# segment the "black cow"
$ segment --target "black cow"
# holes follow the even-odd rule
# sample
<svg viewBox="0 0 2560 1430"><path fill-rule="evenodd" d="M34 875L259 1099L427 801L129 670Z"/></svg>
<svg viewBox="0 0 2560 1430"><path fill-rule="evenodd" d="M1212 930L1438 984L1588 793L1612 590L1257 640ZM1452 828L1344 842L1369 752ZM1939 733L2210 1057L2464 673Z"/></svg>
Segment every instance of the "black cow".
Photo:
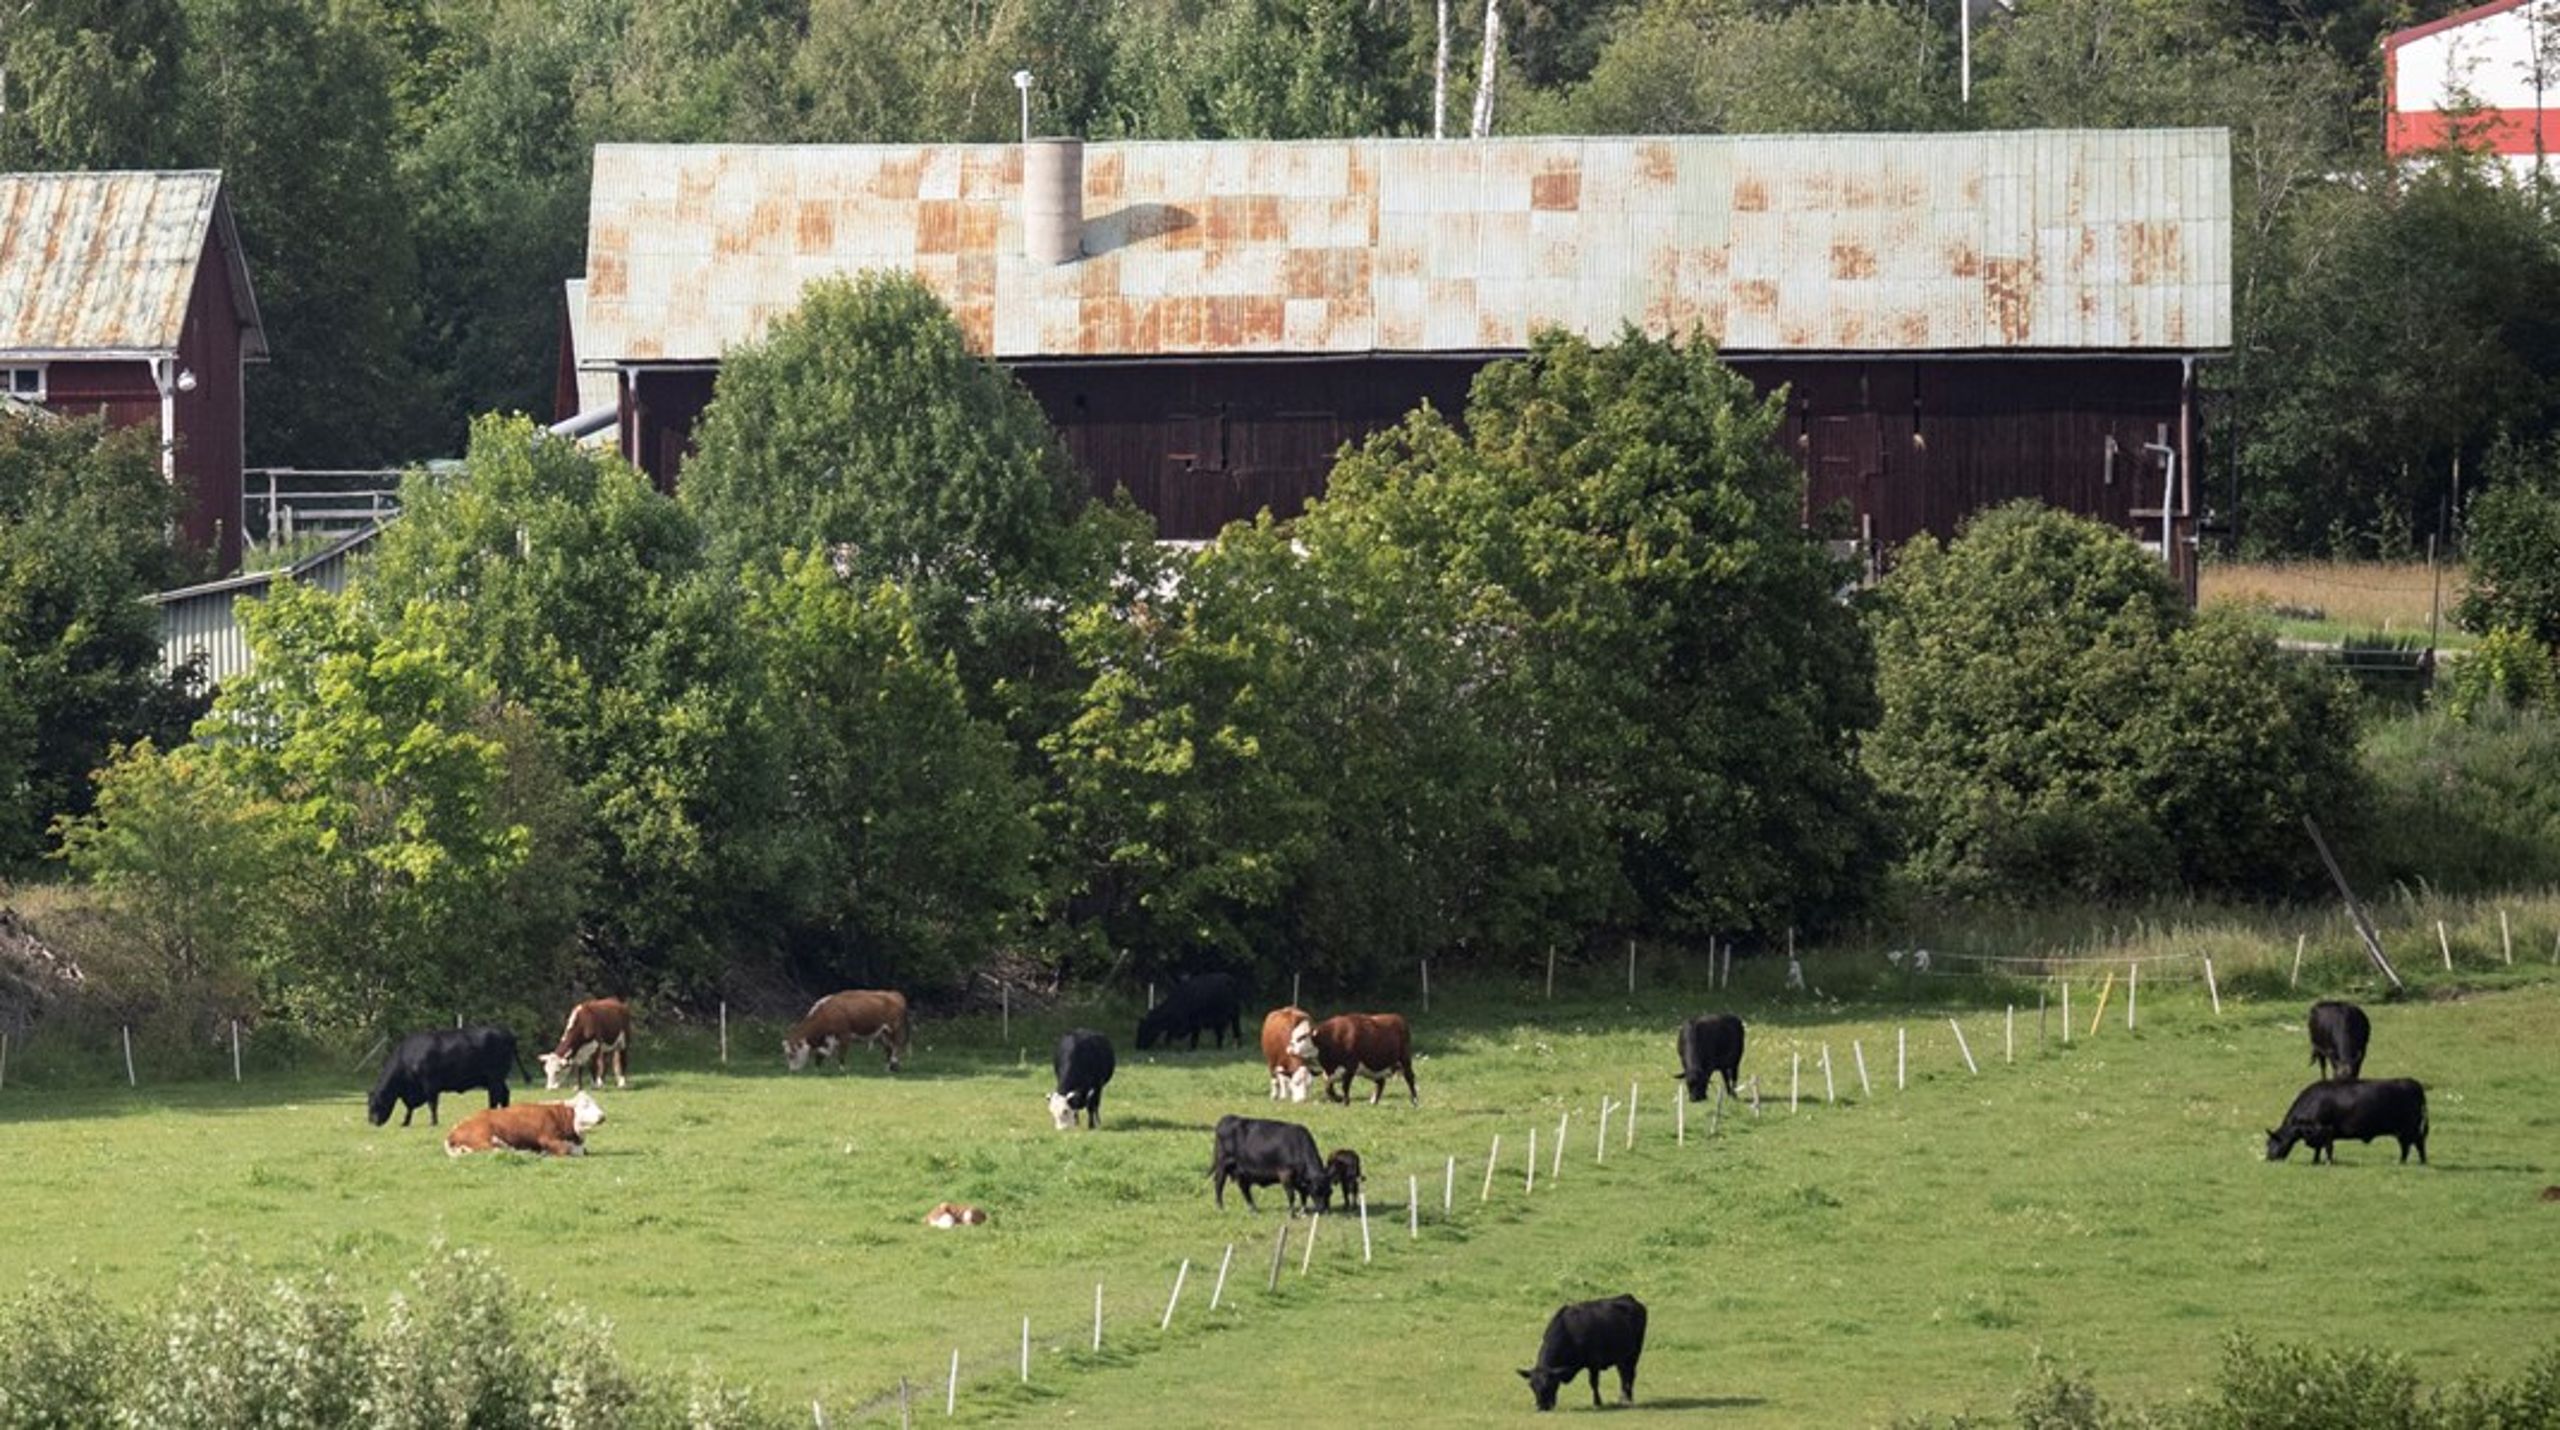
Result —
<svg viewBox="0 0 2560 1430"><path fill-rule="evenodd" d="M1053 1060L1057 1086L1047 1102L1057 1130L1073 1128L1079 1111L1086 1115L1090 1127L1098 1129L1102 1092L1115 1072L1116 1056L1108 1038L1096 1030L1076 1029L1061 1036Z"/></svg>
<svg viewBox="0 0 2560 1430"><path fill-rule="evenodd" d="M2281 1127L2268 1132L2266 1155L2269 1160L2285 1160L2296 1141L2313 1148L2315 1164L2325 1159L2334 1165L2334 1145L2337 1140L2353 1139L2368 1143L2380 1135L2397 1138L2403 1164L2414 1147L2422 1164L2427 1162L2426 1143L2429 1127L2423 1085L2407 1078L2374 1081L2313 1083L2298 1094Z"/></svg>
<svg viewBox="0 0 2560 1430"><path fill-rule="evenodd" d="M377 1127L387 1122L395 1100L402 1105L402 1126L410 1125L417 1105L428 1106L432 1125L438 1120L438 1103L441 1093L485 1087L492 1109L509 1106L508 1070L511 1063L530 1081L530 1074L523 1069L514 1035L501 1028L483 1026L423 1031L407 1035L391 1050L368 1101L369 1122Z"/></svg>
<svg viewBox="0 0 2560 1430"><path fill-rule="evenodd" d="M1216 1125L1211 1175L1216 1204L1223 1209L1223 1191L1230 1179L1238 1185L1250 1210L1258 1210L1251 1193L1256 1186L1282 1185L1291 1210L1319 1210L1330 1202L1330 1183L1311 1133L1303 1125L1226 1115Z"/></svg>
<svg viewBox="0 0 2560 1430"><path fill-rule="evenodd" d="M2320 1070L2323 1078L2350 1082L2359 1079L2370 1036L2370 1021L2362 1008L2350 1003L2324 1001L2313 1004L2307 1017L2312 1061Z"/></svg>
<svg viewBox="0 0 2560 1430"><path fill-rule="evenodd" d="M1330 1193L1337 1193L1343 1197L1346 1206L1353 1205L1362 1195L1362 1163L1357 1151L1347 1149L1338 1149L1326 1160L1325 1171ZM1330 1208L1330 1195L1325 1205Z"/></svg>
<svg viewBox="0 0 2560 1430"><path fill-rule="evenodd" d="M1692 1102L1705 1099L1715 1074L1722 1073L1727 1094L1735 1094L1735 1082L1745 1046L1744 1022L1733 1014L1718 1014L1692 1018L1680 1028L1676 1042L1682 1066L1681 1076Z"/></svg>
<svg viewBox="0 0 2560 1430"><path fill-rule="evenodd" d="M1518 1372L1529 1384L1539 1411L1553 1410L1558 1389L1588 1371L1595 1407L1601 1406L1600 1376L1603 1369L1615 1367L1621 1381L1622 1400L1630 1403L1646 1330L1647 1309L1632 1296L1624 1296L1565 1305L1556 1312L1547 1325L1535 1366Z"/></svg>
<svg viewBox="0 0 2560 1430"><path fill-rule="evenodd" d="M1142 1016L1137 1032L1137 1047L1143 1051L1188 1035L1190 1049L1197 1050L1199 1036L1204 1032L1212 1033L1214 1046L1223 1046L1230 1035L1242 1046L1241 1015L1245 992L1238 979L1224 973L1210 973L1187 978L1173 987L1162 1002Z"/></svg>

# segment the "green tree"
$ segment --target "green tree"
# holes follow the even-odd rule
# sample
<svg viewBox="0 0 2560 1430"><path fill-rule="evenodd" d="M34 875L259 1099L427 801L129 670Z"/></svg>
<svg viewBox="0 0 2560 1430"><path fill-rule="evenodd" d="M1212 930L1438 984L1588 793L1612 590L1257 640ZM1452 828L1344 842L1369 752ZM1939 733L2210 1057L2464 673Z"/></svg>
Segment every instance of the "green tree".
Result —
<svg viewBox="0 0 2560 1430"><path fill-rule="evenodd" d="M429 408L406 357L418 309L410 203L395 164L390 56L380 36L380 15L367 0L185 0L189 41L183 57L178 123L187 162L224 169L269 341L271 361L249 378L247 449L253 463L328 468L400 461L417 456Z"/></svg>
<svg viewBox="0 0 2560 1430"><path fill-rule="evenodd" d="M88 776L115 742L181 733L195 712L190 686L160 677L157 614L140 598L175 584L184 566L164 535L175 510L171 490L159 473L151 433L139 428L108 430L98 420L68 421L22 411L0 412L0 688L0 827L0 867L33 853L51 816L88 807ZM12 725L21 754L10 760Z"/></svg>
<svg viewBox="0 0 2560 1430"><path fill-rule="evenodd" d="M770 920L730 924L714 910L735 912L772 884L764 869L774 812L763 802L780 778L764 728L749 719L759 684L733 597L723 582L689 586L700 564L700 534L685 509L619 460L549 437L524 418L485 417L474 424L468 453L459 470L410 483L403 519L387 531L354 592L379 625L395 623L413 605L432 603L453 656L531 712L575 792L600 896L587 908L588 945L606 960L607 980L636 991L652 979L689 994L717 972L722 939Z"/></svg>
<svg viewBox="0 0 2560 1430"><path fill-rule="evenodd" d="M528 803L561 788L556 780L527 774L540 744L504 713L489 682L454 661L432 606L412 606L393 627L377 627L350 601L286 583L244 612L256 665L247 677L225 687L205 728L212 760L242 800L272 803L286 871L281 882L282 932L260 961L264 987L275 1005L310 1018L339 1017L381 1025L475 1008L513 1008L529 991L557 981L581 896L574 852L537 847L537 835L574 827L575 820L535 815ZM541 880L521 879L530 861L540 861Z"/></svg>
<svg viewBox="0 0 2560 1430"><path fill-rule="evenodd" d="M2258 547L2394 554L2411 550L2420 532L2445 530L2457 470L2478 471L2502 436L2538 441L2560 421L2560 317L2542 297L2560 284L2560 229L2525 191L2494 181L2478 163L2447 155L2361 184L2326 185L2285 232L2287 270L2264 296L2269 308L2259 354L2234 382L2235 478L2246 499L2246 534Z"/></svg>
<svg viewBox="0 0 2560 1430"><path fill-rule="evenodd" d="M1532 129L1612 133L1703 133L1908 131L1950 127L1957 122L1949 36L1919 7L1862 0L1763 10L1731 0L1676 0L1643 8L1616 30L1584 81L1535 99L1528 109Z"/></svg>
<svg viewBox="0 0 2560 1430"><path fill-rule="evenodd" d="M413 65L397 154L400 187L418 197L412 212L419 284L410 358L432 387L440 452L471 416L494 411L548 414L554 370L550 357L561 339L562 279L581 270L594 132L579 108L604 86L593 72L613 38L603 8L517 2L476 17L449 16L453 28L425 26L428 56Z"/></svg>
<svg viewBox="0 0 2560 1430"><path fill-rule="evenodd" d="M1603 918L1669 932L1776 928L1841 914L1864 903L1882 859L1881 828L1852 741L1873 715L1866 642L1855 617L1836 597L1844 573L1800 523L1802 475L1773 439L1781 413L1704 345L1627 334L1604 348L1551 331L1537 336L1527 359L1490 366L1473 385L1463 432L1427 409L1368 442L1338 466L1328 498L1302 524L1311 548L1334 542L1399 550L1442 592L1474 647L1495 736L1535 750L1533 783L1505 794L1561 865L1516 875L1547 888L1580 927Z"/></svg>
<svg viewBox="0 0 2560 1430"><path fill-rule="evenodd" d="M990 953L1032 908L1034 835L1030 799L1013 774L1014 755L998 728L972 717L952 661L923 641L907 595L892 583L860 590L839 576L822 556L786 557L780 575L750 577L746 623L764 645L762 714L788 758L787 797L778 809L788 941L803 974L944 980Z"/></svg>
<svg viewBox="0 0 2560 1430"><path fill-rule="evenodd" d="M1868 769L1905 810L1910 872L1923 887L1957 896L2021 899L2062 892L2108 897L2175 887L2273 894L2317 876L2296 828L2305 811L2341 826L2360 809L2352 700L2334 676L2286 661L2263 631L2222 617L2196 624L2158 563L2119 530L2022 502L1979 514L1951 544L1923 536L1903 548L1873 616L1883 718L1864 747Z"/></svg>
<svg viewBox="0 0 2560 1430"><path fill-rule="evenodd" d="M761 343L728 355L681 496L702 522L717 567L778 566L784 554L821 545L854 576L898 581L963 599L986 597L1009 580L1046 573L1057 558L1060 530L1083 504L1083 487L1037 403L994 364L972 353L949 313L921 282L907 275L870 274L812 284L795 313L775 323Z"/></svg>
<svg viewBox="0 0 2560 1430"><path fill-rule="evenodd" d="M248 1011L248 972L278 934L282 910L273 895L288 867L282 840L287 814L275 801L248 793L227 777L220 759L207 747L183 745L164 751L147 741L116 751L100 773L93 812L61 823L63 855L101 896L112 934L160 984L152 993L191 1013L215 999L235 1014Z"/></svg>
<svg viewBox="0 0 2560 1430"><path fill-rule="evenodd" d="M141 168L163 165L173 149L169 132L184 29L177 0L41 0L20 6L0 27L0 171Z"/></svg>
<svg viewBox="0 0 2560 1430"><path fill-rule="evenodd" d="M2560 441L2531 453L2506 450L2492 468L2502 479L2474 500L2466 517L2467 590L2454 609L2455 620L2467 630L2484 635L2503 629L2523 633L2548 653L2560 656Z"/></svg>

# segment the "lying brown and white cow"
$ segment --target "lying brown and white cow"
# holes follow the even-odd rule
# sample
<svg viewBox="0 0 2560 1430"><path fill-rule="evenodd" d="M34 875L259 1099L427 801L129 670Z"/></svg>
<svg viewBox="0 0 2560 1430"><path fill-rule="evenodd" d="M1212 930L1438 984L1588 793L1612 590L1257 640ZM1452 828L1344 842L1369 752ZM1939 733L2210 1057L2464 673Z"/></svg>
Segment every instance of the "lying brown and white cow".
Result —
<svg viewBox="0 0 2560 1430"><path fill-rule="evenodd" d="M463 1120L446 1135L447 1155L457 1157L476 1151L526 1151L558 1156L577 1156L585 1154L584 1134L604 1120L604 1112L589 1094L582 1091L567 1102L521 1104L484 1110Z"/></svg>
<svg viewBox="0 0 2560 1430"><path fill-rule="evenodd" d="M909 1042L907 999L897 991L849 990L826 997L812 1006L808 1014L791 1029L783 1044L787 1065L793 1071L801 1070L814 1059L821 1062L861 1041L885 1046L888 1071L899 1071Z"/></svg>
<svg viewBox="0 0 2560 1430"><path fill-rule="evenodd" d="M621 1000L607 998L585 1001L573 1007L555 1050L540 1057L547 1089L558 1090L564 1073L571 1075L574 1086L584 1086L591 1075L599 1087L609 1061L617 1088L627 1087L627 1049L631 1022L628 1008Z"/></svg>
<svg viewBox="0 0 2560 1430"><path fill-rule="evenodd" d="M1261 1032L1261 1046L1269 1072L1270 1097L1274 1100L1302 1102L1307 1098L1312 1079L1306 1060L1294 1049L1310 1025L1310 1017L1304 1010L1294 1006L1286 1006L1267 1013Z"/></svg>
<svg viewBox="0 0 2560 1430"><path fill-rule="evenodd" d="M1366 1076L1374 1081L1372 1104L1380 1102L1387 1077L1400 1073L1407 1084L1410 1099L1418 1104L1407 1021L1400 1015L1343 1014L1318 1022L1293 1041L1293 1052L1317 1065L1324 1075L1327 1099L1347 1103L1353 1078Z"/></svg>

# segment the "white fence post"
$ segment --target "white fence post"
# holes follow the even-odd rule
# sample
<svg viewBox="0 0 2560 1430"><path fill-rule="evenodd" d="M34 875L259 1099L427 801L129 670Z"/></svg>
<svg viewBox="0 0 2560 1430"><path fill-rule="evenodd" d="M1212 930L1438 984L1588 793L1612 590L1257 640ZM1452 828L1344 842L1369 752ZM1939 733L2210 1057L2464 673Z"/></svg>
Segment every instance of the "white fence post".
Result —
<svg viewBox="0 0 2560 1430"><path fill-rule="evenodd" d="M1189 1260L1185 1257L1181 1262L1177 1272L1177 1276L1160 1322L1160 1332L1168 1329L1178 1303L1187 1275Z"/></svg>
<svg viewBox="0 0 2560 1430"><path fill-rule="evenodd" d="M1409 1222L1409 1239L1418 1240L1419 1228L1419 1202L1418 1175L1409 1175L1409 1193L1408 1200Z"/></svg>
<svg viewBox="0 0 2560 1430"><path fill-rule="evenodd" d="M2298 988L2300 967L2302 963L2307 935L2298 933L2296 950L2289 980L2289 988Z"/></svg>
<svg viewBox="0 0 2560 1430"><path fill-rule="evenodd" d="M241 1050L239 1024L237 1018L230 1020L231 1050L236 1085L242 1082Z"/></svg>
<svg viewBox="0 0 2560 1430"><path fill-rule="evenodd" d="M1232 1242L1226 1246L1214 1287L1209 1309L1213 1313L1221 1303L1224 1285L1227 1279L1235 1248Z"/></svg>
<svg viewBox="0 0 2560 1430"><path fill-rule="evenodd" d="M1640 1080L1631 1080L1630 1097L1627 1105L1624 1132L1624 1145L1631 1150L1636 1135L1640 1088Z"/></svg>
<svg viewBox="0 0 2560 1430"><path fill-rule="evenodd" d="M1097 1281L1094 1297L1094 1309L1092 1335L1092 1348L1096 1353L1101 1349L1103 1325L1103 1284Z"/></svg>
<svg viewBox="0 0 2560 1430"><path fill-rule="evenodd" d="M721 1064L726 1065L729 1060L729 1043L727 1010L725 1000L719 1004L719 1050Z"/></svg>
<svg viewBox="0 0 2560 1430"><path fill-rule="evenodd" d="M1528 1148L1525 1166L1525 1178L1524 1193L1534 1193L1535 1176L1537 1157L1536 1130L1533 1125L1528 1135Z"/></svg>
<svg viewBox="0 0 2560 1430"><path fill-rule="evenodd" d="M2004 1062L2014 1063L2015 1029L2015 1004L2008 1004L2006 1010L2004 1041Z"/></svg>
<svg viewBox="0 0 2560 1430"><path fill-rule="evenodd" d="M1489 1199L1490 1189L1498 1161L1499 1141L1499 1133L1492 1136L1483 1186L1480 1195L1480 1203Z"/></svg>
<svg viewBox="0 0 2560 1430"><path fill-rule="evenodd" d="M1862 1099L1871 1098L1871 1090L1861 1041L1853 1039L1853 1058L1859 1077Z"/></svg>
<svg viewBox="0 0 2560 1430"><path fill-rule="evenodd" d="M129 1087L138 1086L135 1075L131 1044L129 1025L121 1027L124 1059L128 1074Z"/></svg>
<svg viewBox="0 0 2560 1430"><path fill-rule="evenodd" d="M1907 1027L1897 1027L1897 1038L1896 1086L1898 1091L1907 1088Z"/></svg>
<svg viewBox="0 0 2560 1430"><path fill-rule="evenodd" d="M1951 1016L1949 1020L1951 1028L1954 1032L1964 1059L1970 1073L1978 1076L1978 1068L1967 1044L1959 1022Z"/></svg>
<svg viewBox="0 0 2560 1430"><path fill-rule="evenodd" d="M2219 1018L2221 1009L2218 991L2218 983L2211 958L2208 954L2202 960L2214 1014Z"/></svg>
<svg viewBox="0 0 2560 1430"><path fill-rule="evenodd" d="M956 1414L956 1394L959 1369L959 1350L955 1347L951 1353L949 1377L947 1381L946 1396L946 1419Z"/></svg>
<svg viewBox="0 0 2560 1430"><path fill-rule="evenodd" d="M1834 1104L1836 1100L1832 1059L1828 1045L1826 1041L1822 1046L1822 1068L1825 1084L1825 1097L1826 1105Z"/></svg>
<svg viewBox="0 0 2560 1430"><path fill-rule="evenodd" d="M1801 1056L1800 1051L1791 1052L1790 1099L1789 1107L1791 1114L1798 1112L1801 1065Z"/></svg>

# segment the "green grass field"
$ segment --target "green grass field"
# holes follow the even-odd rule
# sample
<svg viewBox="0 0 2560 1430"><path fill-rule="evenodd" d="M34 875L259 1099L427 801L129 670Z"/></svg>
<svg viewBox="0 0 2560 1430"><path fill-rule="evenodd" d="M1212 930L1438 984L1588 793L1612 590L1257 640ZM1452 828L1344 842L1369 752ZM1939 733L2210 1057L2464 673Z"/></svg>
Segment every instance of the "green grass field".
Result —
<svg viewBox="0 0 2560 1430"><path fill-rule="evenodd" d="M2173 1399L2210 1378L2226 1333L2392 1346L2432 1374L2511 1370L2560 1332L2560 1204L2537 1199L2560 1175L2560 988L2529 982L2370 1006L2377 1024L2369 1075L2415 1075L2430 1085L2435 1166L2395 1166L2392 1143L2346 1144L2336 1168L2263 1162L2262 1134L2309 1076L2299 996L2209 1005L2197 985L2145 986L2138 1033L2125 1031L2121 982L2094 1037L2091 979L2075 986L2076 1041L2041 1040L2029 984L2009 1064L2000 1007L1959 1009L1980 1075L1966 1073L1942 1007L1838 1006L1739 988L1762 1115L1692 1108L1686 1147L1674 1144L1672 1024L1725 1000L1700 990L1564 1001L1446 994L1418 1025L1423 1103L1301 1108L1324 1148L1357 1147L1372 1176L1371 1264L1354 1220L1326 1217L1306 1273L1298 1223L1277 1294L1265 1290L1277 1214L1213 1209L1203 1173L1216 1116L1270 1111L1253 1054L1135 1055L1125 1010L1085 1010L1122 1048L1100 1133L1054 1133L1043 1111L1048 1043L1068 1015L1016 1019L1017 1054L979 1024L925 1025L908 1072L784 1075L766 1030L739 1031L736 1065L642 1038L635 1088L601 1097L610 1114L584 1161L446 1159L435 1132L363 1125L363 1074L255 1076L249 1086L27 1088L17 1073L0 1097L0 1269L80 1274L125 1305L187 1295L189 1267L234 1251L264 1270L331 1273L378 1304L439 1240L491 1249L521 1286L609 1315L634 1361L679 1370L699 1363L785 1407L823 1400L834 1423L888 1418L901 1375L937 1418L951 1352L961 1352L960 1418L1022 1422L1244 1424L1288 1401L1351 1396L1374 1423L1455 1426L1530 1408L1516 1376L1560 1301L1631 1290L1652 1308L1639 1408L1705 1410L1727 1426L1875 1424L1905 1413L2003 1409L2041 1350L2086 1370L2110 1397ZM1641 1081L1635 1146L1614 1116L1606 1164L1594 1160L1598 1099L1622 1099ZM991 1226L942 1233L919 1219L945 1197L990 1207ZM1171 1331L1157 1327L1182 1259L1192 1264ZM1014 1379L1023 1316L1035 1337L1031 1387ZM1420 1239L1407 1236L1407 1176L1425 1187ZM1894 1090L1896 1027L1910 1033L1910 1086ZM1088 1350L1095 1282L1105 1294L1104 1350ZM1236 1264L1214 1315L1210 1283L1230 1241ZM1802 1054L1802 1107L1788 1111L1791 1054ZM1851 1040L1862 1043L1874 1092L1860 1097ZM1502 1142L1490 1199L1479 1199L1493 1136ZM1456 1157L1455 1209L1439 1210L1445 1165ZM1570 1114L1565 1159L1551 1176L1555 1129ZM1826 1105L1820 1058L1827 1045L1839 1103ZM1539 1185L1523 1190L1533 1130ZM1947 991L2014 996L1967 979Z"/></svg>

